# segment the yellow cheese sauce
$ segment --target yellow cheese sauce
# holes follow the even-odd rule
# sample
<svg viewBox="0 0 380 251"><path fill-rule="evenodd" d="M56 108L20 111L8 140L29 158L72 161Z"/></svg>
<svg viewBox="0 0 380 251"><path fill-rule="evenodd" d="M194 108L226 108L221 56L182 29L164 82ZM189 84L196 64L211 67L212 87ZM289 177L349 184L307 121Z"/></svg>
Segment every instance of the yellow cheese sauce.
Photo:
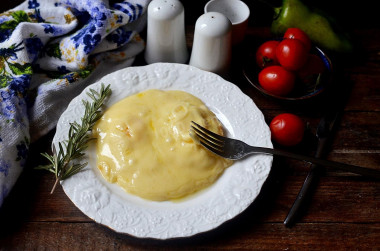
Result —
<svg viewBox="0 0 380 251"><path fill-rule="evenodd" d="M217 118L205 105L201 100L190 94L182 91L149 90L130 96L120 101L109 108L95 126L94 133L97 138L97 165L103 176L108 182L118 184L127 192L149 200L160 201L177 199L194 193L212 184L232 162L217 156L208 151L198 144L189 136L190 122L194 121L210 130L220 134L224 134L221 125Z"/></svg>

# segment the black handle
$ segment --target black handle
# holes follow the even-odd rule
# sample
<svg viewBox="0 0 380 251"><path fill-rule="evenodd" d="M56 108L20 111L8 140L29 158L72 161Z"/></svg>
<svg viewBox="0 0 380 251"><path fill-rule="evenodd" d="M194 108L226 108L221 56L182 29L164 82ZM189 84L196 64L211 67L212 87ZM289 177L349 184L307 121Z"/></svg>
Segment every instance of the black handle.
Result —
<svg viewBox="0 0 380 251"><path fill-rule="evenodd" d="M310 193L317 181L319 176L320 166L313 164L304 182L302 187L299 192L289 212L284 221L285 226L291 227L295 221L300 211L301 207L305 204L305 200L310 196ZM314 156L320 158L325 155L326 151L326 145L328 141L328 138L319 138L317 150Z"/></svg>
<svg viewBox="0 0 380 251"><path fill-rule="evenodd" d="M300 211L301 207L305 204L305 200L309 198L309 195L317 180L319 171L317 166L313 165L307 176L301 189L287 216L284 221L285 226L289 227L292 226L296 219Z"/></svg>

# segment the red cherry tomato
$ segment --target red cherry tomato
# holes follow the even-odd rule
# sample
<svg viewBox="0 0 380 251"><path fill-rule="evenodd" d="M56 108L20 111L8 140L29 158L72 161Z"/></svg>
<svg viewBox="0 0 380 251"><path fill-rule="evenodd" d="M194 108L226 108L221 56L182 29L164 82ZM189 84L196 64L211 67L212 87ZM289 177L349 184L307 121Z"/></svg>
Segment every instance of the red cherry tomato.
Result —
<svg viewBox="0 0 380 251"><path fill-rule="evenodd" d="M326 69L326 67L322 59L317 55L313 54L309 54L308 59L304 66L298 71L303 72L310 74L318 74L323 73Z"/></svg>
<svg viewBox="0 0 380 251"><path fill-rule="evenodd" d="M276 56L278 60L279 63L285 68L289 70L295 71L298 70L304 65L308 58L309 53L308 52L305 47L302 43L301 41L294 39L286 39L282 41L281 41L279 45L277 46L276 51Z"/></svg>
<svg viewBox="0 0 380 251"><path fill-rule="evenodd" d="M305 125L303 121L296 115L289 113L284 113L277 116L272 120L270 124L270 128L273 140L278 143L285 146L293 146L299 144L302 140L304 135Z"/></svg>
<svg viewBox="0 0 380 251"><path fill-rule="evenodd" d="M277 65L278 63L276 56L276 48L279 43L279 41L271 40L270 41L264 42L258 49L256 53L256 62L259 67L262 68L273 65Z"/></svg>
<svg viewBox="0 0 380 251"><path fill-rule="evenodd" d="M308 78L312 77L314 75L320 74L324 72L326 70L326 66L325 65L320 57L314 54L310 54L308 57L308 59L304 66L297 72L297 76L303 81L306 82Z"/></svg>
<svg viewBox="0 0 380 251"><path fill-rule="evenodd" d="M288 28L285 33L284 36L285 39L296 39L301 41L305 47L308 53L310 51L311 47L311 41L308 35L302 30L298 28Z"/></svg>
<svg viewBox="0 0 380 251"><path fill-rule="evenodd" d="M287 70L281 66L269 66L260 71L258 78L260 84L264 89L270 93L280 96L285 96L291 92L294 87L295 81L295 74Z"/></svg>

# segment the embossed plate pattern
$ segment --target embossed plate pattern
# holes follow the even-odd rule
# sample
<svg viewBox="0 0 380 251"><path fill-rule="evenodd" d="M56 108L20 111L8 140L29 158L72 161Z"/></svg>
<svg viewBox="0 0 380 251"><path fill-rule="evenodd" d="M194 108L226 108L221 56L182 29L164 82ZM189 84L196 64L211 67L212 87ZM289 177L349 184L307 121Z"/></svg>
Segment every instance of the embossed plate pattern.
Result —
<svg viewBox="0 0 380 251"><path fill-rule="evenodd" d="M86 153L86 161L90 162L84 170L61 183L66 194L81 211L95 221L109 227L117 232L124 233L137 237L163 239L190 236L213 229L242 212L252 203L259 193L264 182L269 174L273 160L272 156L258 155L236 162L224 172L222 176L211 187L184 200L173 202L169 201L159 202L148 201L126 193L117 186L110 184L103 179L96 167L96 153L92 145ZM125 97L149 89L176 90L183 90L200 98L217 116L224 126L229 136L239 139L256 146L272 147L269 129L264 120L263 115L250 98L241 92L239 88L215 74L203 71L188 65L165 63L159 63L140 67L131 67L117 71L106 76L86 89L70 103L67 109L62 115L57 124L57 131L52 143L57 144L67 138L69 123L80 120L84 112L83 99L90 100L86 94L89 88L99 91L102 82L106 85L111 84L112 94L105 107L108 107Z"/></svg>

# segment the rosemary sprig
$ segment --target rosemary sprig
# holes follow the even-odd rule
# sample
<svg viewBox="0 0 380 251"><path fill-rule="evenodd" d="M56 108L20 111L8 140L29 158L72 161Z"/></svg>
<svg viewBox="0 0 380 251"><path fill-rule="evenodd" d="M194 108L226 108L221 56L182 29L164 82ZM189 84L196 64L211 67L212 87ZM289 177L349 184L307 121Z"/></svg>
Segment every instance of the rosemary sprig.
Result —
<svg viewBox="0 0 380 251"><path fill-rule="evenodd" d="M48 165L38 166L37 169L46 170L55 174L56 180L51 192L51 195L60 181L68 178L82 170L88 163L73 163L73 160L78 159L84 156L84 151L88 146L89 141L93 140L88 132L91 131L95 123L102 115L101 108L105 100L111 93L110 84L106 87L102 84L100 92L91 89L86 93L92 100L92 102L82 100L85 110L85 111L80 124L77 122L70 123L70 126L68 134L68 140L58 143L59 148L58 153L54 143L52 147L52 155L45 153L41 153L44 157L48 159L50 163Z"/></svg>

